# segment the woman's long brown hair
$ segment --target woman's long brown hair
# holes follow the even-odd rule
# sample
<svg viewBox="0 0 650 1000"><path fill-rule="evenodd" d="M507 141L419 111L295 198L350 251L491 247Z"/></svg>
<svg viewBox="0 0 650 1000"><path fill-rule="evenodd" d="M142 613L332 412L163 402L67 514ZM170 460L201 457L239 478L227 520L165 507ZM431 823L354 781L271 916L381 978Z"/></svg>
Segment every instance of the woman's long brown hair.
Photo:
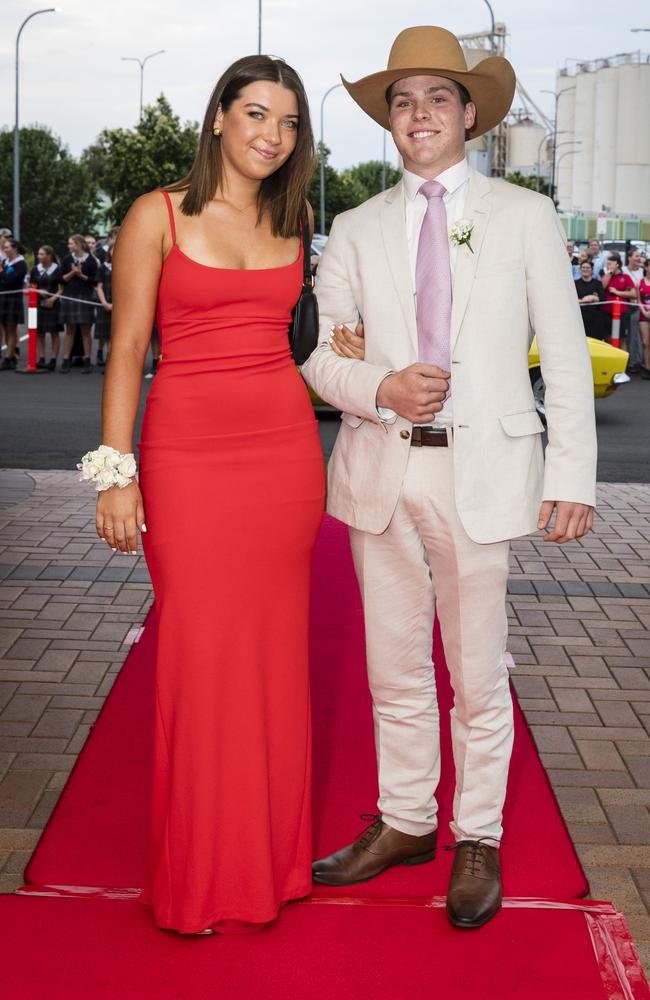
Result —
<svg viewBox="0 0 650 1000"><path fill-rule="evenodd" d="M277 83L296 94L299 117L296 146L284 164L262 182L259 197L259 219L268 211L273 235L287 238L299 234L299 221L305 205L308 186L313 172L315 153L308 103L303 84L297 72L281 59L264 55L255 55L240 58L228 68L217 82L208 104L201 131L197 153L188 175L180 181L166 187L167 191L186 192L181 204L181 211L187 215L198 215L213 197L222 184L224 173L220 141L212 132L219 105L225 113L245 87L257 81L267 81Z"/></svg>

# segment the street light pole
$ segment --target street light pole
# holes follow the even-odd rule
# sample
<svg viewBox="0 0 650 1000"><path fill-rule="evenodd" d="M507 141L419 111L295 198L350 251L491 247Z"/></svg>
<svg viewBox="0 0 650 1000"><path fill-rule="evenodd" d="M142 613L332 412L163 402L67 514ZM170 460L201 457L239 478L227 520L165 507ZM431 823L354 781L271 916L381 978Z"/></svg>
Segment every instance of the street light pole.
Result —
<svg viewBox="0 0 650 1000"><path fill-rule="evenodd" d="M487 135L486 140L487 142L486 153L488 169L488 176L492 176L493 142L493 133L491 129ZM489 11L491 20L490 47L491 56L495 54L495 21L492 7L488 0L484 0Z"/></svg>
<svg viewBox="0 0 650 1000"><path fill-rule="evenodd" d="M15 239L20 239L20 145L19 122L19 43L22 32L27 23L35 16L50 12L60 12L61 8L54 7L35 11L26 17L20 26L16 37L15 54L15 115L13 161L14 172L13 177L13 235Z"/></svg>
<svg viewBox="0 0 650 1000"><path fill-rule="evenodd" d="M567 130L563 130L554 133L553 130L549 130L545 134L539 144L536 163L536 192L540 190L541 159L541 151L543 143L553 136L555 137L560 134L567 134Z"/></svg>
<svg viewBox="0 0 650 1000"><path fill-rule="evenodd" d="M320 193L320 229L322 234L325 235L325 170L324 147L324 106L326 98L336 89L342 87L342 84L336 84L329 88L322 97L320 108L320 150L319 161Z"/></svg>
<svg viewBox="0 0 650 1000"><path fill-rule="evenodd" d="M554 97L555 103L553 134L553 156L551 182L551 198L555 197L556 158L556 138L558 133L557 128L558 102L560 98L565 94L576 90L576 86L565 88L558 93L547 89L541 90L542 93L549 93Z"/></svg>
<svg viewBox="0 0 650 1000"><path fill-rule="evenodd" d="M566 157L571 155L575 155L575 154L580 151L576 150L568 150L559 157L557 161L557 165L558 169L562 160ZM560 146L565 144L559 144Z"/></svg>
<svg viewBox="0 0 650 1000"><path fill-rule="evenodd" d="M262 0L258 0L258 54L261 54L262 50Z"/></svg>
<svg viewBox="0 0 650 1000"><path fill-rule="evenodd" d="M578 151L579 150L569 150L564 153L559 157L557 162L558 168L562 160L566 157L571 155L575 155Z"/></svg>
<svg viewBox="0 0 650 1000"><path fill-rule="evenodd" d="M143 113L143 91L144 69L146 62L150 59L165 52L165 50L159 50L148 55L141 60L137 57L121 57L122 61L135 61L139 64L140 70L140 105L139 120L142 121Z"/></svg>

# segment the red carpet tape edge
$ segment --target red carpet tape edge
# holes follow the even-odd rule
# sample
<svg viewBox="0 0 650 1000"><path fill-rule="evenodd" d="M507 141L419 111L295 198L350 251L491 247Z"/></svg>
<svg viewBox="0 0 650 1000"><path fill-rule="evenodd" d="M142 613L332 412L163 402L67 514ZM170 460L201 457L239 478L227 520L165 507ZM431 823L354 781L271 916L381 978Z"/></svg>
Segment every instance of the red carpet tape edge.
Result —
<svg viewBox="0 0 650 1000"><path fill-rule="evenodd" d="M503 900L504 909L535 909L580 911L584 914L597 965L607 1000L650 1000L650 991L623 915L615 909L611 902L603 901L554 900L531 897L508 897ZM141 892L140 888L54 885L27 885L16 890L16 895L75 899L84 898L122 900L136 900ZM361 898L333 897L313 897L297 901L291 905L303 906L307 905L395 907L442 909L447 904L444 896L413 898Z"/></svg>
<svg viewBox="0 0 650 1000"><path fill-rule="evenodd" d="M73 898L133 899L139 897L142 889L129 887L55 885L26 885L16 890L16 895ZM291 905L337 905L352 906L438 908L444 908L446 904L446 896L422 897L370 897L312 896L295 902ZM578 910L588 913L600 915L612 915L617 913L611 902L605 901L557 900L534 897L504 897L503 908L520 908Z"/></svg>

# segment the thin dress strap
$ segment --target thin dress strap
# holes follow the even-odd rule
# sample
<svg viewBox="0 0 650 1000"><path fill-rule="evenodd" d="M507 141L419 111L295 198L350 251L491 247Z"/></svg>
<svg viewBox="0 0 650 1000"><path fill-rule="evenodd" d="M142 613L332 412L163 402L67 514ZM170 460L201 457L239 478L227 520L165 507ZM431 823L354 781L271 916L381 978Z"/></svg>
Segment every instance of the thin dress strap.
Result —
<svg viewBox="0 0 650 1000"><path fill-rule="evenodd" d="M170 226L173 246L176 244L176 233L174 215L172 204L171 200L167 191L159 189L164 196L167 206L170 222Z"/></svg>

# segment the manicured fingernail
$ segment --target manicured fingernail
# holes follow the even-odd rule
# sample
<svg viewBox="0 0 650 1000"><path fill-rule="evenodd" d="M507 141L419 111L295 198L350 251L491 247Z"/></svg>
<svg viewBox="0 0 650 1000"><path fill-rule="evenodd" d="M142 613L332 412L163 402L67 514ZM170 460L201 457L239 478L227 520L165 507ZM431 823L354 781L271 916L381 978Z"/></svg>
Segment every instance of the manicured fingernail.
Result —
<svg viewBox="0 0 650 1000"><path fill-rule="evenodd" d="M111 550L114 552L118 551L117 550L116 546L115 548L114 546Z"/></svg>
<svg viewBox="0 0 650 1000"><path fill-rule="evenodd" d="M140 530L142 531L140 532L147 532L147 529L146 524L143 523Z"/></svg>

